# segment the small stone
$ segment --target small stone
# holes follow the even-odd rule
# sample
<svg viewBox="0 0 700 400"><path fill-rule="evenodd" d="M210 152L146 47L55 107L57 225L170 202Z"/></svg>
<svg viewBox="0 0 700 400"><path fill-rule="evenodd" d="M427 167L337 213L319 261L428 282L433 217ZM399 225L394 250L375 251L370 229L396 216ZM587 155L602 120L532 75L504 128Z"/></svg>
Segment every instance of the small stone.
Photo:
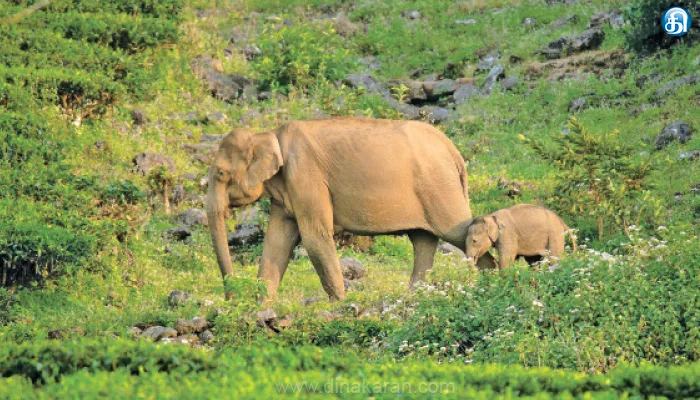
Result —
<svg viewBox="0 0 700 400"><path fill-rule="evenodd" d="M166 235L171 237L178 241L183 241L190 237L192 234L189 228L185 226L181 226L179 227L167 230L165 232Z"/></svg>
<svg viewBox="0 0 700 400"><path fill-rule="evenodd" d="M127 335L132 336L136 336L134 337L140 336L143 331L143 330L135 326L133 326L127 330Z"/></svg>
<svg viewBox="0 0 700 400"><path fill-rule="evenodd" d="M179 319L176 323L174 327L180 335L183 335L193 333L200 333L206 330L208 326L208 322L204 319L200 317L195 317L188 320Z"/></svg>
<svg viewBox="0 0 700 400"><path fill-rule="evenodd" d="M401 13L401 16L412 20L416 20L421 18L422 16L420 12L416 10L413 10L409 11L405 11Z"/></svg>
<svg viewBox="0 0 700 400"><path fill-rule="evenodd" d="M139 109L134 109L131 114L134 124L138 125L142 125L146 124L149 120L149 118L145 112L143 110Z"/></svg>
<svg viewBox="0 0 700 400"><path fill-rule="evenodd" d="M694 161L700 158L700 150L693 150L691 151L682 153L679 155L679 159L683 160Z"/></svg>
<svg viewBox="0 0 700 400"><path fill-rule="evenodd" d="M529 17L523 20L522 24L526 26L534 26L537 24L537 20L533 18L529 18Z"/></svg>
<svg viewBox="0 0 700 400"><path fill-rule="evenodd" d="M179 214L176 218L177 221L184 225L188 227L199 225L208 226L208 220L207 216L206 211L196 208L191 208Z"/></svg>
<svg viewBox="0 0 700 400"><path fill-rule="evenodd" d="M257 326L262 328L267 327L273 326L276 324L278 316L276 312L272 309L267 309L256 312L257 321L256 322Z"/></svg>
<svg viewBox="0 0 700 400"><path fill-rule="evenodd" d="M108 150L109 148L109 147L105 141L101 140L97 140L94 144L93 146L96 151Z"/></svg>
<svg viewBox="0 0 700 400"><path fill-rule="evenodd" d="M497 81L502 80L505 76L505 72L503 67L499 65L495 65L490 71L487 76L481 88L481 92L487 94L491 93Z"/></svg>
<svg viewBox="0 0 700 400"><path fill-rule="evenodd" d="M496 64L496 63L500 58L500 54L498 50L494 50L482 58L480 60L477 66L477 70L482 71L488 71L492 69Z"/></svg>
<svg viewBox="0 0 700 400"><path fill-rule="evenodd" d="M461 104L468 101L472 98L480 94L480 89L476 85L470 84L466 84L459 87L455 92L453 96L454 100L455 100L456 104Z"/></svg>
<svg viewBox="0 0 700 400"><path fill-rule="evenodd" d="M359 261L353 258L346 257L341 259L340 258L340 263L343 275L343 277L349 280L355 280L363 278L366 274L366 270L363 264Z"/></svg>
<svg viewBox="0 0 700 400"><path fill-rule="evenodd" d="M512 91L516 89L519 85L519 81L517 77L513 76L511 76L501 81L501 88L505 91Z"/></svg>
<svg viewBox="0 0 700 400"><path fill-rule="evenodd" d="M135 171L144 175L148 175L151 170L162 165L171 173L175 171L175 163L171 158L160 154L143 152L137 155L132 159Z"/></svg>
<svg viewBox="0 0 700 400"><path fill-rule="evenodd" d="M474 19L466 19L462 20L456 20L455 23L457 25L470 25L475 24L478 22Z"/></svg>
<svg viewBox="0 0 700 400"><path fill-rule="evenodd" d="M177 307L182 305L190 299L190 295L184 291L176 290L172 290L168 296L168 304L173 307Z"/></svg>
<svg viewBox="0 0 700 400"><path fill-rule="evenodd" d="M313 297L307 298L303 300L302 299L301 305L306 306L308 306L321 301L320 297L314 296Z"/></svg>
<svg viewBox="0 0 700 400"><path fill-rule="evenodd" d="M432 81L428 81L424 82L422 86L425 93L429 99L437 99L441 97L446 96L453 94L456 90L457 86L455 81L451 79L444 79L446 80Z"/></svg>
<svg viewBox="0 0 700 400"><path fill-rule="evenodd" d="M582 98L578 98L571 101L568 108L569 112L576 112L581 110L585 107L586 103L586 98L584 97L580 97Z"/></svg>
<svg viewBox="0 0 700 400"><path fill-rule="evenodd" d="M425 107L425 115L429 123L434 124L438 124L442 123L446 121L450 118L450 113L446 108L438 107Z"/></svg>
<svg viewBox="0 0 700 400"><path fill-rule="evenodd" d="M222 123L226 121L227 117L226 115L220 112L215 112L206 115L206 120L211 124L218 124Z"/></svg>
<svg viewBox="0 0 700 400"><path fill-rule="evenodd" d="M202 343L207 344L211 342L214 338L214 334L209 330L207 330L199 334L199 339Z"/></svg>
<svg viewBox="0 0 700 400"><path fill-rule="evenodd" d="M154 341L158 341L167 338L172 338L177 337L177 331L172 328L160 326L154 326L148 328L142 332L141 337L150 339Z"/></svg>
<svg viewBox="0 0 700 400"><path fill-rule="evenodd" d="M689 125L680 121L674 121L674 122L664 127L661 133L655 138L654 143L657 149L661 149L669 145L674 141L678 141L681 143L686 143L692 138L692 131Z"/></svg>

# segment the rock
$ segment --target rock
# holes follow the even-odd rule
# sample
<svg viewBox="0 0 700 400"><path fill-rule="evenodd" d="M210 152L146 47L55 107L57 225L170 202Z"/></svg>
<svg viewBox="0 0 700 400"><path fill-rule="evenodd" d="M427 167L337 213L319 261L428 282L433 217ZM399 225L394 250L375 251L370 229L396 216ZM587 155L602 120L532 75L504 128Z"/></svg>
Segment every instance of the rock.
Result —
<svg viewBox="0 0 700 400"><path fill-rule="evenodd" d="M68 338L73 335L84 336L86 332L82 328L78 327L73 327L71 328L63 328L52 330L47 333L47 338L51 340L63 340Z"/></svg>
<svg viewBox="0 0 700 400"><path fill-rule="evenodd" d="M490 71L496 64L496 63L500 58L500 54L496 49L485 56L481 58L477 66L477 71Z"/></svg>
<svg viewBox="0 0 700 400"><path fill-rule="evenodd" d="M332 20L333 27L340 36L347 38L351 37L355 35L359 29L356 25L351 22L344 14L340 14Z"/></svg>
<svg viewBox="0 0 700 400"><path fill-rule="evenodd" d="M199 342L199 337L194 334L187 334L189 335L184 335L173 338L166 338L161 341L168 343L184 345L190 346L195 345Z"/></svg>
<svg viewBox="0 0 700 400"><path fill-rule="evenodd" d="M214 71L219 73L223 73L223 63L219 60L207 55L202 56L198 56L193 59L190 64L192 70L195 75L201 76L208 71Z"/></svg>
<svg viewBox="0 0 700 400"><path fill-rule="evenodd" d="M135 171L144 175L148 175L151 170L161 165L166 166L167 170L171 173L175 171L175 162L169 157L155 153L148 153L144 152L135 156L132 161Z"/></svg>
<svg viewBox="0 0 700 400"><path fill-rule="evenodd" d="M166 235L171 237L178 241L183 241L190 237L192 234L189 228L185 226L181 226L179 227L167 230L165 232Z"/></svg>
<svg viewBox="0 0 700 400"><path fill-rule="evenodd" d="M449 79L434 81L427 81L423 83L423 89L428 98L428 99L435 100L439 99L440 97L447 96L453 94L457 88L456 81Z"/></svg>
<svg viewBox="0 0 700 400"><path fill-rule="evenodd" d="M172 290L168 296L168 304L172 307L178 307L186 303L190 299L190 295L184 291L176 290Z"/></svg>
<svg viewBox="0 0 700 400"><path fill-rule="evenodd" d="M134 123L135 124L140 126L143 125L149 121L148 117L144 111L140 109L133 109L131 113L132 119Z"/></svg>
<svg viewBox="0 0 700 400"><path fill-rule="evenodd" d="M523 62L524 60L523 58L515 55L511 55L509 58L509 62L512 64L517 64Z"/></svg>
<svg viewBox="0 0 700 400"><path fill-rule="evenodd" d="M568 36L562 37L550 42L546 47L536 52L544 56L549 59L554 59L569 55L599 48L605 36L604 31L600 28L592 28L574 36Z"/></svg>
<svg viewBox="0 0 700 400"><path fill-rule="evenodd" d="M200 143L217 143L223 140L224 137L228 135L224 134L222 135L202 135L200 138Z"/></svg>
<svg viewBox="0 0 700 400"><path fill-rule="evenodd" d="M167 338L172 338L177 337L178 332L172 328L160 326L154 326L148 328L141 333L141 337L149 339L154 341L158 341Z"/></svg>
<svg viewBox="0 0 700 400"><path fill-rule="evenodd" d="M215 113L210 113L206 115L206 121L211 124L216 124L223 123L227 119L226 115L220 112L213 112Z"/></svg>
<svg viewBox="0 0 700 400"><path fill-rule="evenodd" d="M411 20L416 20L421 18L422 16L420 12L416 10L413 10L409 11L405 11L400 14L400 16Z"/></svg>
<svg viewBox="0 0 700 400"><path fill-rule="evenodd" d="M505 178L500 178L498 184L498 188L505 191L505 193L508 197L513 198L520 196L522 193L522 189L520 184L516 182L513 182Z"/></svg>
<svg viewBox="0 0 700 400"><path fill-rule="evenodd" d="M569 15L559 19L551 23L551 27L559 28L572 23L576 23L577 22L579 18L577 15L573 14L574 15Z"/></svg>
<svg viewBox="0 0 700 400"><path fill-rule="evenodd" d="M174 327L180 335L183 335L193 333L200 333L206 330L209 324L204 318L199 317L195 317L188 320L179 319L176 323Z"/></svg>
<svg viewBox="0 0 700 400"><path fill-rule="evenodd" d="M230 246L238 247L258 243L264 236L263 226L261 222L262 216L260 209L256 204L238 212L236 218L238 223L235 227L234 231L228 234L228 242Z"/></svg>
<svg viewBox="0 0 700 400"><path fill-rule="evenodd" d="M207 344L211 342L214 338L214 334L209 330L207 330L199 334L199 339L203 344Z"/></svg>
<svg viewBox="0 0 700 400"><path fill-rule="evenodd" d="M343 277L349 280L355 280L363 278L366 274L366 270L363 264L359 261L353 258L346 257L339 260L342 269Z"/></svg>
<svg viewBox="0 0 700 400"><path fill-rule="evenodd" d="M321 301L322 300L318 297L314 296L314 297L307 298L302 301L301 304L301 305L305 306L309 306L310 305Z"/></svg>
<svg viewBox="0 0 700 400"><path fill-rule="evenodd" d="M407 95L407 100L410 102L423 101L429 99L423 87L423 84L419 81L403 81L399 84L402 84L408 87L409 91Z"/></svg>
<svg viewBox="0 0 700 400"><path fill-rule="evenodd" d="M277 321L278 316L276 312L272 309L266 309L257 312L256 315L257 320L256 321L257 326L262 328L275 326Z"/></svg>
<svg viewBox="0 0 700 400"><path fill-rule="evenodd" d="M682 160L694 161L700 158L700 150L692 150L690 151L679 154L679 159Z"/></svg>
<svg viewBox="0 0 700 400"><path fill-rule="evenodd" d="M664 75L656 71L651 73L642 75L635 79L636 86L641 89L645 87L649 83L653 84L658 82L663 79Z"/></svg>
<svg viewBox="0 0 700 400"><path fill-rule="evenodd" d="M522 21L522 23L523 25L532 27L537 25L537 20L533 18L528 18L530 17L526 18Z"/></svg>
<svg viewBox="0 0 700 400"><path fill-rule="evenodd" d="M655 91L654 98L657 100L661 100L665 97L673 93L677 89L682 86L687 85L691 85L695 84L700 81L696 75L691 75L670 82L664 85L660 88Z"/></svg>
<svg viewBox="0 0 700 400"><path fill-rule="evenodd" d="M678 141L681 143L686 143L691 139L692 133L691 127L687 124L680 121L675 121L665 127L664 127L661 133L654 139L654 143L657 149L661 149L669 145L674 141Z"/></svg>
<svg viewBox="0 0 700 400"><path fill-rule="evenodd" d="M93 148L97 151L108 150L109 148L108 144L104 141L102 140L98 140L93 144Z"/></svg>
<svg viewBox="0 0 700 400"><path fill-rule="evenodd" d="M316 319L323 320L329 322L334 320L338 318L338 315L335 314L327 310L325 310L320 312L316 315Z"/></svg>
<svg viewBox="0 0 700 400"><path fill-rule="evenodd" d="M504 68L499 65L495 65L490 71L487 76L481 88L481 92L486 94L490 94L495 86L496 82L504 78L505 76Z"/></svg>
<svg viewBox="0 0 700 400"><path fill-rule="evenodd" d="M420 109L418 107L408 104L399 104L396 109L402 114L404 119L411 120L419 120L421 117Z"/></svg>
<svg viewBox="0 0 700 400"><path fill-rule="evenodd" d="M409 77L413 79L417 79L419 77L424 73L424 69L422 68L415 68L409 75Z"/></svg>
<svg viewBox="0 0 700 400"><path fill-rule="evenodd" d="M446 121L450 118L450 113L446 108L438 107L425 107L423 112L429 123L433 124L437 124L442 123Z"/></svg>
<svg viewBox="0 0 700 400"><path fill-rule="evenodd" d="M173 189L171 200L173 204L178 205L182 203L185 199L187 194L185 189L183 185L181 184L177 184Z"/></svg>
<svg viewBox="0 0 700 400"><path fill-rule="evenodd" d="M599 48L605 37L604 31L599 28L591 28L571 38L567 54L577 53L585 51L592 50Z"/></svg>
<svg viewBox="0 0 700 400"><path fill-rule="evenodd" d="M518 78L514 76L511 76L501 81L501 88L505 91L512 91L516 89L519 85L519 83L520 83Z"/></svg>
<svg viewBox="0 0 700 400"><path fill-rule="evenodd" d="M585 97L581 97L571 101L568 107L569 112L575 112L579 111L583 109L586 103L586 99Z"/></svg>
<svg viewBox="0 0 700 400"><path fill-rule="evenodd" d="M456 20L455 23L457 25L470 25L475 24L478 22L474 19L467 19L463 20Z"/></svg>
<svg viewBox="0 0 700 400"><path fill-rule="evenodd" d="M196 208L191 208L177 215L176 220L184 225L189 227L193 226L198 225L208 226L208 220L207 216L206 211Z"/></svg>
<svg viewBox="0 0 700 400"><path fill-rule="evenodd" d="M466 84L459 87L455 92L453 96L454 99L457 104L461 104L468 101L472 98L480 94L480 90L476 85L470 84Z"/></svg>
<svg viewBox="0 0 700 400"><path fill-rule="evenodd" d="M616 29L626 25L623 17L622 10L618 9L612 9L610 10L594 14L590 18L588 26L589 28L600 27L607 23L612 27Z"/></svg>
<svg viewBox="0 0 700 400"><path fill-rule="evenodd" d="M368 92L373 93L379 93L383 89L380 84L372 75L366 74L350 74L345 78L343 82L348 86L352 88L365 88Z"/></svg>
<svg viewBox="0 0 700 400"><path fill-rule="evenodd" d="M254 45L245 45L242 50L242 54L244 55L247 60L252 60L262 54L262 52L260 48Z"/></svg>
<svg viewBox="0 0 700 400"><path fill-rule="evenodd" d="M127 335L131 336L132 337L138 337L142 334L143 330L135 326L133 326L127 330Z"/></svg>

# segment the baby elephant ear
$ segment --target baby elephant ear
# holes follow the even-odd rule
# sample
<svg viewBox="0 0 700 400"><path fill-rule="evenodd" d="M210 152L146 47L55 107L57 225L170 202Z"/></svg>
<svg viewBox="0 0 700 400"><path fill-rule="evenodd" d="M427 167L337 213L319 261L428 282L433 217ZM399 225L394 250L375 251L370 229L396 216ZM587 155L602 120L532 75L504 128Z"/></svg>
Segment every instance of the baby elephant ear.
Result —
<svg viewBox="0 0 700 400"><path fill-rule="evenodd" d="M254 188L272 177L280 168L283 164L282 155L277 137L272 133L256 134L251 136L249 150L250 148L248 167L246 174L246 183L248 188Z"/></svg>

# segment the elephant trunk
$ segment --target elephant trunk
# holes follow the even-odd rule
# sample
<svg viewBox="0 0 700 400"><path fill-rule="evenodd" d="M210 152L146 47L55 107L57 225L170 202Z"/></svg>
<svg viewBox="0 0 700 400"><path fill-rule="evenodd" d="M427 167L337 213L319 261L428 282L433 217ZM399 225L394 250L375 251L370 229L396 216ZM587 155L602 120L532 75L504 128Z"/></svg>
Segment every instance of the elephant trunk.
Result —
<svg viewBox="0 0 700 400"><path fill-rule="evenodd" d="M228 244L225 220L228 208L228 197L225 187L216 184L216 182L211 182L208 192L207 201L207 209L208 223L212 239L213 246L216 254L219 267L224 280L228 277L233 275L232 264Z"/></svg>

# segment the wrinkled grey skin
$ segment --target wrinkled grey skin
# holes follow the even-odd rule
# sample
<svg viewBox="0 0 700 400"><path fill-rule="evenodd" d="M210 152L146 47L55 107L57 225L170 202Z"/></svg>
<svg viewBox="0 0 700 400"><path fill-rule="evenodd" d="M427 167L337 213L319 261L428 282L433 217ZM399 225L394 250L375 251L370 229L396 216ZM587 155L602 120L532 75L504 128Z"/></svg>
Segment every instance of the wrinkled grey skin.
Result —
<svg viewBox="0 0 700 400"><path fill-rule="evenodd" d="M264 196L271 197L271 214L265 238L258 276L267 283L267 298L273 298L287 267L293 249L301 242L306 249L324 288L332 300L346 297L333 235L344 231L362 235L408 234L414 248L414 267L410 285L422 280L432 265L439 237L463 250L468 226L471 216L467 186L467 174L463 158L447 137L434 127L420 122L379 120L364 118L342 118L324 120L289 122L275 131L258 134L245 130L236 130L225 137L215 155L210 168L207 211L212 239L222 276L231 276L233 271L226 236L225 219L230 208L249 204Z"/></svg>
<svg viewBox="0 0 700 400"><path fill-rule="evenodd" d="M553 212L544 207L526 204L520 204L483 216L474 218L469 225L465 245L467 257L474 260L484 256L492 248L497 248L499 255L498 268L505 268L518 257L523 256L530 265L547 257L560 258L564 252L565 236L569 230L566 224ZM573 246L575 247L573 236L571 236Z"/></svg>

